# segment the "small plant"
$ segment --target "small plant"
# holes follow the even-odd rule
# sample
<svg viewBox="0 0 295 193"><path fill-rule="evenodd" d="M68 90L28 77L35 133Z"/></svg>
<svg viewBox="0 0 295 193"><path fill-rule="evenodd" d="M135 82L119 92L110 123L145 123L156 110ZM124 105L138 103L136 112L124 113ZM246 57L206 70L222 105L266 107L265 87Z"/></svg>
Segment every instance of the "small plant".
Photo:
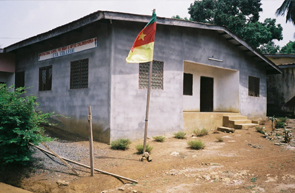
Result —
<svg viewBox="0 0 295 193"><path fill-rule="evenodd" d="M197 136L201 136L208 135L208 130L204 128L202 129L196 129L193 131L195 135L196 134Z"/></svg>
<svg viewBox="0 0 295 193"><path fill-rule="evenodd" d="M131 143L132 142L128 139L118 139L118 140L111 142L111 149L121 150L125 150L129 148L129 146Z"/></svg>
<svg viewBox="0 0 295 193"><path fill-rule="evenodd" d="M157 142L164 142L165 138L166 137L160 136L154 136L153 139Z"/></svg>
<svg viewBox="0 0 295 193"><path fill-rule="evenodd" d="M288 119L287 117L281 117L277 118L280 119L278 120L285 123Z"/></svg>
<svg viewBox="0 0 295 193"><path fill-rule="evenodd" d="M187 142L190 147L190 148L199 150L200 149L204 149L205 148L205 144L200 140L192 140Z"/></svg>
<svg viewBox="0 0 295 193"><path fill-rule="evenodd" d="M281 121L277 121L275 127L276 128L284 128L285 124L285 123Z"/></svg>
<svg viewBox="0 0 295 193"><path fill-rule="evenodd" d="M136 148L138 152L136 153L141 154L143 153L143 145L142 144L138 144L135 148ZM151 145L150 147L147 143L146 148L146 150L145 151L149 153L150 153L153 148Z"/></svg>
<svg viewBox="0 0 295 193"><path fill-rule="evenodd" d="M223 138L221 137L216 137L217 142L223 142Z"/></svg>
<svg viewBox="0 0 295 193"><path fill-rule="evenodd" d="M264 127L261 127L257 126L255 127L257 132L264 134L266 132L262 131L264 130Z"/></svg>
<svg viewBox="0 0 295 193"><path fill-rule="evenodd" d="M179 139L183 139L187 137L184 136L187 134L181 131L180 131L176 133L174 133L175 138Z"/></svg>
<svg viewBox="0 0 295 193"><path fill-rule="evenodd" d="M254 177L252 179L251 177L251 182L254 183L255 183L257 179L258 178Z"/></svg>

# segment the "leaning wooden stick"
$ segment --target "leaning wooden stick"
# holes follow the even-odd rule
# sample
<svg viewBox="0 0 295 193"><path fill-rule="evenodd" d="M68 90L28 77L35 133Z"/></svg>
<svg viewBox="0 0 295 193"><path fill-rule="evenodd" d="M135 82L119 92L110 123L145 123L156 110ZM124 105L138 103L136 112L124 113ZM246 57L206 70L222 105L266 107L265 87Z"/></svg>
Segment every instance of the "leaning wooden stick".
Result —
<svg viewBox="0 0 295 193"><path fill-rule="evenodd" d="M136 183L138 183L138 181L131 179L121 176L111 173L104 171L94 168L95 171L105 174L113 176L117 178L123 179L129 181ZM90 166L85 165L75 161L62 157L61 157L62 159L74 164L90 169ZM31 143L29 143L29 144L42 151L42 152L46 152L47 154L54 155L54 154L42 148Z"/></svg>
<svg viewBox="0 0 295 193"><path fill-rule="evenodd" d="M88 119L89 125L89 134L90 150L90 162L91 172L91 176L94 176L94 161L93 146L93 140L92 125L92 117L91 106L88 107L89 111Z"/></svg>
<svg viewBox="0 0 295 193"><path fill-rule="evenodd" d="M70 169L78 176L79 176L78 172L73 169L68 163L63 160L65 159L63 159L58 155L50 148L44 143L42 141L41 144L45 147L55 156L59 159Z"/></svg>

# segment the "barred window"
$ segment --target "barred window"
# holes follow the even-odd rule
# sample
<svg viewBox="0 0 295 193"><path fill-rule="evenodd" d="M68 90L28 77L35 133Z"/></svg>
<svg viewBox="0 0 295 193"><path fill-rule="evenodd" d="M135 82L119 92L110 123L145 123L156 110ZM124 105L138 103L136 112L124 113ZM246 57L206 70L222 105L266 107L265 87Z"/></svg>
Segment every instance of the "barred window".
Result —
<svg viewBox="0 0 295 193"><path fill-rule="evenodd" d="M88 58L86 59L84 59L76 61L71 62L71 66L70 81L70 89L77 89L84 88L88 88Z"/></svg>
<svg viewBox="0 0 295 193"><path fill-rule="evenodd" d="M164 63L160 61L153 61L152 77L151 88L154 89L163 89L163 67ZM144 89L148 88L148 84L149 70L150 62L146 62L148 63L140 63L139 66L139 89Z"/></svg>
<svg viewBox="0 0 295 193"><path fill-rule="evenodd" d="M260 85L259 87L260 83L260 79L256 77L249 76L248 83L248 95L250 96L259 97L259 93Z"/></svg>
<svg viewBox="0 0 295 193"><path fill-rule="evenodd" d="M184 72L183 83L183 95L193 95L193 74L185 73Z"/></svg>
<svg viewBox="0 0 295 193"><path fill-rule="evenodd" d="M15 75L15 88L24 87L25 85L25 81L24 83L25 78L25 74L23 70L22 72L16 72Z"/></svg>
<svg viewBox="0 0 295 193"><path fill-rule="evenodd" d="M39 91L42 91L51 90L52 82L52 66L45 66L47 67L43 67L39 69Z"/></svg>

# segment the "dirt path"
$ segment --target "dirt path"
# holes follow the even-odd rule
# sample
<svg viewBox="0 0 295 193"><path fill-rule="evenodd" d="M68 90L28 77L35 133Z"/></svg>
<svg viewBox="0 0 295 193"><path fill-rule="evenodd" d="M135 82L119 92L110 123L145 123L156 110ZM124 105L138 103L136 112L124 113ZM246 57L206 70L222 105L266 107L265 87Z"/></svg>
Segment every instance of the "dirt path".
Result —
<svg viewBox="0 0 295 193"><path fill-rule="evenodd" d="M90 172L77 166L73 166L80 171L81 177L74 176L66 167L61 171L42 170L21 181L21 187L32 192L125 192L213 192L291 192L295 192L295 157L294 148L290 147L274 145L274 142L264 138L263 134L256 132L256 128L251 128L247 130L238 130L234 133L219 133L215 134L211 131L207 136L199 137L206 145L205 150L193 150L188 148L187 141L194 139L187 133L187 139L176 139L169 135L164 143L160 143L149 139L148 144L154 147L151 154L153 162L140 162L141 155L136 154L135 146L143 141L139 140L132 143L130 149L123 151L119 151L111 150L109 145L95 142L94 147L96 151L95 158L95 167L107 171L133 179L137 180L139 184L124 184L119 180L110 176L96 173L94 177L90 177ZM88 141L79 141L74 143L88 148ZM67 186L57 185L57 180L62 180L70 183ZM216 137L222 137L224 142L217 142ZM265 126L270 132L269 121Z"/></svg>

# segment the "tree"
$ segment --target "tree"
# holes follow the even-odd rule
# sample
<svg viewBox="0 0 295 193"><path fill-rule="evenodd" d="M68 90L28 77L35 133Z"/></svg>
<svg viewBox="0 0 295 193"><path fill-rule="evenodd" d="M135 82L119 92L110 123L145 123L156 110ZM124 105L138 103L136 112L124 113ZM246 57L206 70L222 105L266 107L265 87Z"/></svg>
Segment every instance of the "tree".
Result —
<svg viewBox="0 0 295 193"><path fill-rule="evenodd" d="M178 15L174 16L172 16L173 19L177 19L189 21L191 20L187 18L188 17L182 18Z"/></svg>
<svg viewBox="0 0 295 193"><path fill-rule="evenodd" d="M270 41L269 43L261 45L258 49L262 52L260 53L267 54L275 54L279 52L280 48L280 46L276 45L275 44L273 41Z"/></svg>
<svg viewBox="0 0 295 193"><path fill-rule="evenodd" d="M262 10L261 5L261 0L234 0L236 1L228 0L204 0L200 1L196 1L188 8L190 16L193 21L209 23L217 25L225 26L247 42L254 47L257 48L261 45L266 44L275 39L282 40L282 28L280 24L276 25L276 20L268 18L263 23L258 21L259 19L259 14Z"/></svg>
<svg viewBox="0 0 295 193"><path fill-rule="evenodd" d="M285 54L295 54L295 41L291 42L293 41L289 41L286 45L281 48L280 53Z"/></svg>
<svg viewBox="0 0 295 193"><path fill-rule="evenodd" d="M33 152L29 145L29 141L30 142L36 145L41 142L50 140L50 138L43 136L43 128L41 127L41 123L48 123L48 118L53 114L45 114L36 111L38 105L35 101L37 97L31 96L24 96L25 91L24 88L18 88L12 91L13 87L6 87L5 84L0 84L0 151L0 168L5 169L5 167L15 165L26 165L33 161L32 156Z"/></svg>
<svg viewBox="0 0 295 193"><path fill-rule="evenodd" d="M277 17L279 15L284 15L287 10L286 19L286 24L288 21L293 22L294 26L295 24L295 1L293 0L284 0L284 1L281 6L277 9L276 13Z"/></svg>

